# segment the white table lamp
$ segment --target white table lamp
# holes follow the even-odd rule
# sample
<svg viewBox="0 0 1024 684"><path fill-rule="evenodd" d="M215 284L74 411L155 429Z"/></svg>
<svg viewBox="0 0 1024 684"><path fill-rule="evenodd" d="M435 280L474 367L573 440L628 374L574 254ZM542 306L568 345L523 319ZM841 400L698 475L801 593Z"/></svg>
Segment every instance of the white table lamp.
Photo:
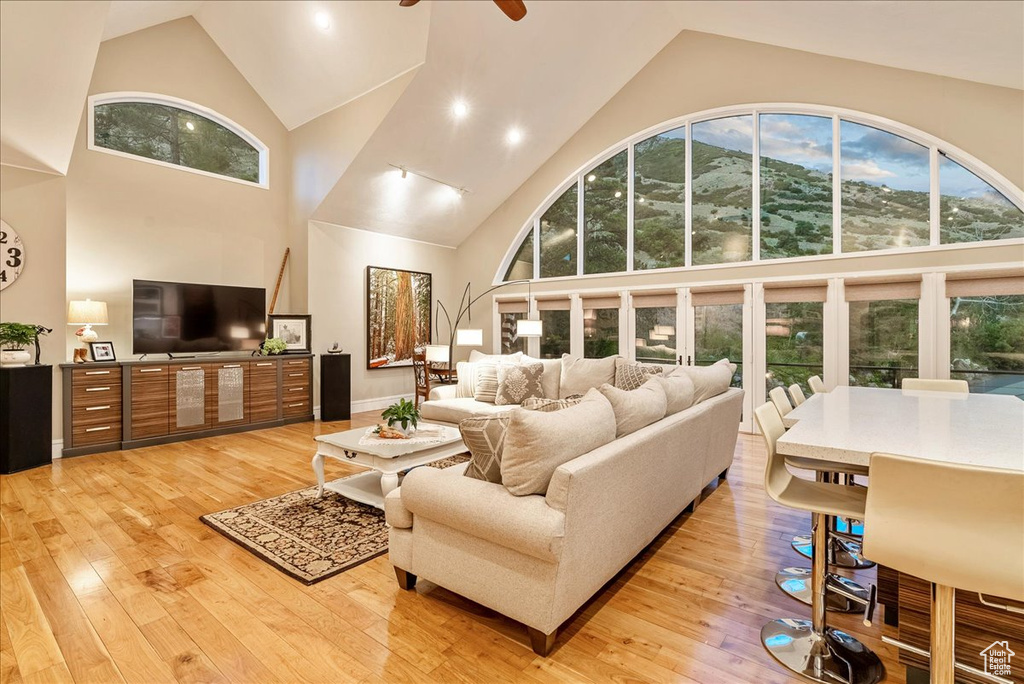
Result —
<svg viewBox="0 0 1024 684"><path fill-rule="evenodd" d="M68 325L84 325L85 328L80 339L85 343L98 341L98 334L92 329L92 325L108 325L107 303L88 299L86 300L72 300L69 305L68 318Z"/></svg>
<svg viewBox="0 0 1024 684"><path fill-rule="evenodd" d="M543 333L543 324L541 320L525 319L521 319L517 321L517 336L525 338L536 337L541 337Z"/></svg>
<svg viewBox="0 0 1024 684"><path fill-rule="evenodd" d="M447 363L449 360L449 347L446 345L425 345L425 360L429 363Z"/></svg>

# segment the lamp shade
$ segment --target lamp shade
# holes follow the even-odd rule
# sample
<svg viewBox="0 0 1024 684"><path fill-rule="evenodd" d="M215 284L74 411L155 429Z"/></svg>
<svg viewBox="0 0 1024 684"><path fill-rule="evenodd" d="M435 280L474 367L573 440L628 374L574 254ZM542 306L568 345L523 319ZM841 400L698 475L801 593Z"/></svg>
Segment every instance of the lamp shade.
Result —
<svg viewBox="0 0 1024 684"><path fill-rule="evenodd" d="M425 357L427 362L436 363L442 362L446 364L449 360L449 347L444 345L425 345Z"/></svg>
<svg viewBox="0 0 1024 684"><path fill-rule="evenodd" d="M456 332L456 339L455 344L458 346L483 346L483 333L482 329L458 329Z"/></svg>
<svg viewBox="0 0 1024 684"><path fill-rule="evenodd" d="M68 325L104 325L108 324L107 303L100 301L88 300L72 300L69 305L68 316Z"/></svg>
<svg viewBox="0 0 1024 684"><path fill-rule="evenodd" d="M543 323L541 320L525 319L521 319L517 321L517 336L525 338L536 337L541 337L543 333Z"/></svg>

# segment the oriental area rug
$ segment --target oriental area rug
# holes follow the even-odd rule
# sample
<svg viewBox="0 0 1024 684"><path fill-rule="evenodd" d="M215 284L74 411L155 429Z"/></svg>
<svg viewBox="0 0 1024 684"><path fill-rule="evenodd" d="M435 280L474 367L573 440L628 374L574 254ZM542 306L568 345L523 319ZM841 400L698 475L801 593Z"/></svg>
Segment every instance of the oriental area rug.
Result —
<svg viewBox="0 0 1024 684"><path fill-rule="evenodd" d="M201 521L284 573L308 585L324 580L383 554L388 550L388 534L384 511L346 498L326 489L322 498L316 498L317 487L313 486L223 511L200 516ZM469 461L469 454L463 454L432 462L423 467L447 468Z"/></svg>

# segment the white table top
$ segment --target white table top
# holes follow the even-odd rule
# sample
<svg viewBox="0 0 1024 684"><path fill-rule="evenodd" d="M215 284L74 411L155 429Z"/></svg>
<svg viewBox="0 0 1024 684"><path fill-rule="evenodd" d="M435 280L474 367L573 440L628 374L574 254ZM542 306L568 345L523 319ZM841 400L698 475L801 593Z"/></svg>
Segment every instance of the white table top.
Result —
<svg viewBox="0 0 1024 684"><path fill-rule="evenodd" d="M421 422L412 440L398 439L391 440L375 439L369 443L363 439L373 427L360 428L314 437L319 444L340 448L345 451L361 453L382 458L395 458L414 453L429 451L461 441L461 434L458 428Z"/></svg>
<svg viewBox="0 0 1024 684"><path fill-rule="evenodd" d="M784 422L792 427L777 442L778 453L868 466L872 452L892 453L917 458L1024 472L1024 401L1012 396L987 394L966 394L841 386L828 393L816 394L786 416Z"/></svg>

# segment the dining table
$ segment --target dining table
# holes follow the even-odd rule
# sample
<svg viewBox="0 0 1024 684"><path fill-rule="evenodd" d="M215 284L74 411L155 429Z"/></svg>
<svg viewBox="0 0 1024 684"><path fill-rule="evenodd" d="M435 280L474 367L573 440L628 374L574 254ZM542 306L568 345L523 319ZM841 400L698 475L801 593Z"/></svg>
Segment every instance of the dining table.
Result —
<svg viewBox="0 0 1024 684"><path fill-rule="evenodd" d="M780 454L869 466L872 453L881 452L934 461L1024 472L1024 401L1011 395L839 386L828 392L815 394L782 418L788 431L776 443Z"/></svg>

